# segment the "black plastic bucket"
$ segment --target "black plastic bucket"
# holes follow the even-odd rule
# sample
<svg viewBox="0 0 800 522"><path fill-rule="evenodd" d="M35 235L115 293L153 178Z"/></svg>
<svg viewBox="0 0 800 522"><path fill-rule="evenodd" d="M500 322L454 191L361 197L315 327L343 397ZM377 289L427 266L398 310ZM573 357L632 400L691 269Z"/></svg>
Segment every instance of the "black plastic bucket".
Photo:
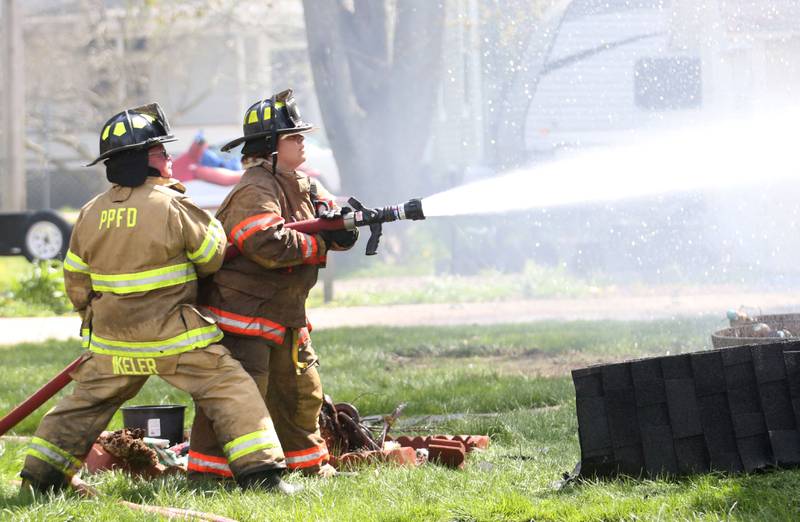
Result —
<svg viewBox="0 0 800 522"><path fill-rule="evenodd" d="M145 436L155 438L168 439L172 445L183 442L185 405L145 405L143 406L129 406L122 409L124 427L129 429L140 428L145 430Z"/></svg>

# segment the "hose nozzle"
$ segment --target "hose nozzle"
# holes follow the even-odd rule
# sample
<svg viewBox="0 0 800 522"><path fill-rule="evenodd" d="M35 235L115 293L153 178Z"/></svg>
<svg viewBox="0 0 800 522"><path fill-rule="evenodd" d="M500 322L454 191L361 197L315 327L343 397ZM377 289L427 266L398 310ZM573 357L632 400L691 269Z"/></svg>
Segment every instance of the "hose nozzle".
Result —
<svg viewBox="0 0 800 522"><path fill-rule="evenodd" d="M425 218L422 207L421 199L415 198L405 203L402 208L403 210L403 219L416 220L424 220Z"/></svg>

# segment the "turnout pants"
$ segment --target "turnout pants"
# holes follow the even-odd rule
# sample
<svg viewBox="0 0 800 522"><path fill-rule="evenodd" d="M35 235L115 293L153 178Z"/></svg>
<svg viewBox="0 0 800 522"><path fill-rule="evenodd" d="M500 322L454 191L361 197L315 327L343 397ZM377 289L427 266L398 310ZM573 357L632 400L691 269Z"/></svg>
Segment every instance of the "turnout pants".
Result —
<svg viewBox="0 0 800 522"><path fill-rule="evenodd" d="M316 366L317 359L306 331L301 339L299 330L287 328L283 344L274 343L259 337L244 337L226 333L222 342L253 378L261 394L260 406L266 403L286 458L287 468L314 475L329 459L327 447L320 433L318 421L322 403L322 386ZM216 442L215 429L202 405L196 405L196 411L190 439L189 468L190 478L216 478L230 476L230 471L218 465L224 462L222 449ZM299 345L297 353L298 365L292 358L292 347Z"/></svg>
<svg viewBox="0 0 800 522"><path fill-rule="evenodd" d="M204 420L211 426L219 441L221 458L226 468L236 475L285 467L284 457L267 410L253 381L223 345L215 344L172 356L153 358L115 357L93 353L71 374L76 383L73 393L63 399L44 417L29 446L22 473L23 477L45 487L65 485L82 465L82 461L97 438L123 403L137 394L150 375L156 372L168 383L190 394L205 415Z"/></svg>

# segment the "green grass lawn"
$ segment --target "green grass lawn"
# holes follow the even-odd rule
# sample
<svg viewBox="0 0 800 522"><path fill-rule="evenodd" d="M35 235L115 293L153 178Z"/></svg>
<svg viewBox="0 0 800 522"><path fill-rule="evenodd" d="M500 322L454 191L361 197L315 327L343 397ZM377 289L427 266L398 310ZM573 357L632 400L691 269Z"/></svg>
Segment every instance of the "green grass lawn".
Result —
<svg viewBox="0 0 800 522"><path fill-rule="evenodd" d="M388 288L380 283L380 276L389 276L379 269L369 273L370 278L360 278L361 284L354 285L347 279L358 273L335 279L334 300L324 304L322 284L318 284L310 294L309 305L314 307L329 306L353 306L434 303L487 302L503 300L587 296L602 293L605 289L571 275L565 269L547 268L528 263L520 273L510 274L488 271L476 276L465 277L440 275L411 279L408 284L396 285ZM35 267L20 256L1 256L0 261L0 317L45 316L68 312L72 307L63 296L63 284L60 280L60 265L58 269L58 281L50 281L35 273ZM58 292L62 297L46 295L45 289ZM363 284L371 278L376 280L376 284ZM27 289L23 287L23 281L27 282Z"/></svg>
<svg viewBox="0 0 800 522"><path fill-rule="evenodd" d="M606 286L572 275L566 269L545 267L528 262L519 273L505 273L489 270L470 276L424 274L419 277L409 279L407 285L393 285L388 288L379 284L363 288L363 283L371 278L379 281L384 272L368 273L369 277L360 279L362 286L349 284L347 278L334 280L334 298L330 303L323 303L323 289L319 284L311 291L309 303L313 306L354 306L435 303L488 302L506 300L519 300L539 298L564 298L596 295L608 290ZM355 273L347 276L351 278L361 274Z"/></svg>
<svg viewBox="0 0 800 522"><path fill-rule="evenodd" d="M800 486L800 471L786 471L740 476L708 475L679 480L636 481L630 480L579 484L557 491L551 485L579 460L573 392L567 370L585 363L693 350L706 346L709 332L720 325L716 317L686 321L537 323L511 326L401 329L375 328L326 330L314 334L314 341L323 362L322 373L326 390L337 401L352 401L364 415L386 413L400 401L408 402L402 430L409 433L467 433L492 435L490 450L471 454L465 470L455 471L429 465L414 470L386 465L363 468L357 476L324 481L293 476L289 480L305 483L308 491L296 499L213 487L191 488L179 477L152 482L134 481L113 473L87 477L104 493L105 499L88 501L69 494L32 504L18 500L13 483L21 466L23 446L16 442L3 442L0 457L0 519L22 520L159 520L114 504L117 499L208 511L242 520L793 520L800 515L796 492ZM0 391L0 409L6 411L81 352L76 343L50 343L0 348L0 363L5 370ZM132 404L175 402L189 404L188 397L153 378ZM18 427L16 434L31 434L44 408ZM446 413L468 413L446 420L429 416ZM117 416L110 427L121 426Z"/></svg>

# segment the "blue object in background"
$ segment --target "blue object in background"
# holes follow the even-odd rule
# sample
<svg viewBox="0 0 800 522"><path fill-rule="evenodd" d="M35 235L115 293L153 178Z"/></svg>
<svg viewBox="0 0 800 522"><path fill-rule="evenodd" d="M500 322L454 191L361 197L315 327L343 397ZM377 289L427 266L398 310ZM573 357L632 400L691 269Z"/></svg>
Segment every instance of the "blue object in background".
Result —
<svg viewBox="0 0 800 522"><path fill-rule="evenodd" d="M215 167L220 167L232 170L242 170L241 160L233 156L224 156L215 152L209 148L206 148L203 153L200 159L200 164L204 166Z"/></svg>
<svg viewBox="0 0 800 522"><path fill-rule="evenodd" d="M229 154L217 152L206 146L199 160L201 165L210 167L223 168L234 170L242 170L241 160L236 156ZM196 143L204 144L206 142L203 131L201 129L196 135L194 139Z"/></svg>

